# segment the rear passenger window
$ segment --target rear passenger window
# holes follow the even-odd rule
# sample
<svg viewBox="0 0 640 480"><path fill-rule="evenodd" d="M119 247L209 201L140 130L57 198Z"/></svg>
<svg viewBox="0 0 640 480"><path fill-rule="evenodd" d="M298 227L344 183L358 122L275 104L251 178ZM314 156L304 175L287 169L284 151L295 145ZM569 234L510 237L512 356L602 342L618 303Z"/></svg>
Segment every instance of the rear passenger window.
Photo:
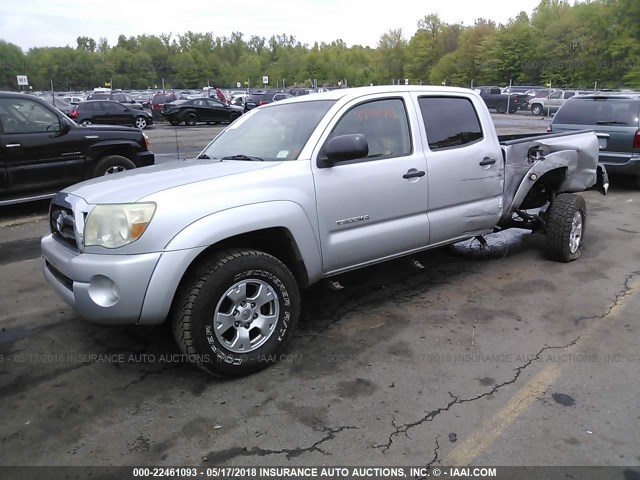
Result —
<svg viewBox="0 0 640 480"><path fill-rule="evenodd" d="M639 118L639 105L636 101L624 99L588 98L582 98L578 96L574 99L565 103L553 119L552 124L566 124L587 125L591 126L600 125L638 126Z"/></svg>
<svg viewBox="0 0 640 480"><path fill-rule="evenodd" d="M483 134L477 114L473 105L469 99L456 97L421 97L418 101L425 126L429 147L432 150L464 146L475 142L483 138Z"/></svg>
<svg viewBox="0 0 640 480"><path fill-rule="evenodd" d="M331 136L350 134L362 134L367 138L369 149L369 158L378 157L396 157L410 154L412 150L406 110L402 99L389 99L368 102L358 105L347 112L340 120L332 132Z"/></svg>

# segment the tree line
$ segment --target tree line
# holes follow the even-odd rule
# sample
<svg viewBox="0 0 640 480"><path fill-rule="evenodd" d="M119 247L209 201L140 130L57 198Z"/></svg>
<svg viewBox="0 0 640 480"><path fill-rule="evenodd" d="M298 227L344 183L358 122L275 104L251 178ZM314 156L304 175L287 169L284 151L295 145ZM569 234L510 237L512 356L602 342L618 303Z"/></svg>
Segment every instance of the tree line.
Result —
<svg viewBox="0 0 640 480"><path fill-rule="evenodd" d="M401 30L390 30L382 34L375 48L358 45L348 46L340 39L327 43L303 44L285 33L267 38L235 32L228 36L216 36L213 32L130 36L120 35L114 46L104 38L77 37L76 47L36 47L24 52L16 45L0 40L0 89L18 90L16 75L27 75L33 90L49 90L52 82L55 90L87 90L113 82L112 87L124 89L167 88L201 88L206 85L235 88L238 82L244 87L262 87L263 76L268 76L270 87L311 86L314 79L322 86L404 83L406 78L410 84L441 84L463 86L487 84L534 84L588 88L640 87L640 3L636 0L593 0L573 5L567 0L542 0L531 15L522 12L503 25L482 17L470 25L444 23L437 15L428 14L418 21L416 31L409 37Z"/></svg>

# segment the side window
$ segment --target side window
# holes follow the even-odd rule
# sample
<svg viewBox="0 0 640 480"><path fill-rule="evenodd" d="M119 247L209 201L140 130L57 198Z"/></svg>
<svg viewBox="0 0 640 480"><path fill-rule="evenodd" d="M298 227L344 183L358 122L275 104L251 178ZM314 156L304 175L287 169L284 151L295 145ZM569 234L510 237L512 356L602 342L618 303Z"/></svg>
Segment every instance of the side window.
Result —
<svg viewBox="0 0 640 480"><path fill-rule="evenodd" d="M562 95L563 92L559 91L560 92L555 92L550 95L549 98L552 99L560 99Z"/></svg>
<svg viewBox="0 0 640 480"><path fill-rule="evenodd" d="M567 99L572 97L575 96L576 92L572 91L566 91L565 94L564 99Z"/></svg>
<svg viewBox="0 0 640 480"><path fill-rule="evenodd" d="M368 158L379 157L394 157L407 155L411 153L412 149L406 110L404 103L401 99L388 99L371 101L358 105L350 110L341 118L332 131L331 136L350 134L363 134L368 141L369 151Z"/></svg>
<svg viewBox="0 0 640 480"><path fill-rule="evenodd" d="M421 97L418 101L425 126L428 143L431 150L466 146L483 138L482 129L475 109L470 99L458 97Z"/></svg>
<svg viewBox="0 0 640 480"><path fill-rule="evenodd" d="M0 100L0 121L2 124L2 130L6 133L40 133L56 131L60 129L60 122L58 117L52 112L38 103L27 99L14 99L9 98Z"/></svg>

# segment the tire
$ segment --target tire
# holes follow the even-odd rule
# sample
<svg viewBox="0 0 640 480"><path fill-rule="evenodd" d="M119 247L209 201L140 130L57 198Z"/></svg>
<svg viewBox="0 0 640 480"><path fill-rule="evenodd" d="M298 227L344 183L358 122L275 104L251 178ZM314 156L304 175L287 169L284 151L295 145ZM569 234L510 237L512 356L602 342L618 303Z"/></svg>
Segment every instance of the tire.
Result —
<svg viewBox="0 0 640 480"><path fill-rule="evenodd" d="M85 126L90 125L93 123L90 120L86 119L84 120L83 120L79 123L81 126Z"/></svg>
<svg viewBox="0 0 640 480"><path fill-rule="evenodd" d="M178 120L172 119L171 121L170 119L170 124L174 126L178 125L180 122Z"/></svg>
<svg viewBox="0 0 640 480"><path fill-rule="evenodd" d="M143 116L139 116L135 118L134 123L135 127L141 130L145 129L147 127L148 123L147 119Z"/></svg>
<svg viewBox="0 0 640 480"><path fill-rule="evenodd" d="M237 113L234 113L230 115L229 119L229 123L232 123L240 117L241 116Z"/></svg>
<svg viewBox="0 0 640 480"><path fill-rule="evenodd" d="M511 108L509 111L510 114L514 114L520 109L516 108Z"/></svg>
<svg viewBox="0 0 640 480"><path fill-rule="evenodd" d="M127 158L119 155L109 155L98 161L94 170L94 177L97 177L112 174L131 169L136 168L135 164Z"/></svg>
<svg viewBox="0 0 640 480"><path fill-rule="evenodd" d="M541 104L533 104L531 107L531 111L533 115L538 116L542 116L543 114L543 109Z"/></svg>
<svg viewBox="0 0 640 480"><path fill-rule="evenodd" d="M184 123L185 121L185 125L190 126L195 126L197 123L197 118L195 114L193 113L189 113L186 117Z"/></svg>
<svg viewBox="0 0 640 480"><path fill-rule="evenodd" d="M506 113L507 109L507 106L506 102L500 102L496 104L496 112L500 114L502 114Z"/></svg>
<svg viewBox="0 0 640 480"><path fill-rule="evenodd" d="M184 280L175 297L170 314L174 336L182 353L201 369L213 375L234 377L246 375L260 370L275 362L292 337L300 312L300 294L294 277L284 264L274 257L263 252L250 250L227 250L212 256ZM263 295L269 296L261 307L251 300ZM216 331L213 318L229 322ZM241 335L246 339L244 343L238 343ZM264 323L266 327L261 330L259 323Z"/></svg>
<svg viewBox="0 0 640 480"><path fill-rule="evenodd" d="M563 262L570 262L577 259L582 255L586 221L586 203L583 197L575 194L564 193L555 197L546 215L546 254L552 260Z"/></svg>

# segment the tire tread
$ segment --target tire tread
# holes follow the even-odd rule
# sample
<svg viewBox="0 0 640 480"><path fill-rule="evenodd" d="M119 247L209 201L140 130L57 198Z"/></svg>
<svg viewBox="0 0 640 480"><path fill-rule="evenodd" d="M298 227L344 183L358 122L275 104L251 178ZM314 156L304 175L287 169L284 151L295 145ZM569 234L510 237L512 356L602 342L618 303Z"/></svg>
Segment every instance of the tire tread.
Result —
<svg viewBox="0 0 640 480"><path fill-rule="evenodd" d="M208 279L228 263L239 258L250 256L266 258L275 261L293 277L289 269L278 259L264 252L253 250L222 250L215 255L213 262L207 262L207 266L195 269L185 283L183 289L177 292L176 298L179 302L174 302L171 313L173 334L181 353L195 357L194 365L214 376L222 378L229 375L223 375L212 369L205 363L201 361L194 344L191 321L193 308L200 291ZM281 349L285 349L291 340L293 335L288 335L281 345ZM290 328L294 330L298 315L293 315Z"/></svg>

